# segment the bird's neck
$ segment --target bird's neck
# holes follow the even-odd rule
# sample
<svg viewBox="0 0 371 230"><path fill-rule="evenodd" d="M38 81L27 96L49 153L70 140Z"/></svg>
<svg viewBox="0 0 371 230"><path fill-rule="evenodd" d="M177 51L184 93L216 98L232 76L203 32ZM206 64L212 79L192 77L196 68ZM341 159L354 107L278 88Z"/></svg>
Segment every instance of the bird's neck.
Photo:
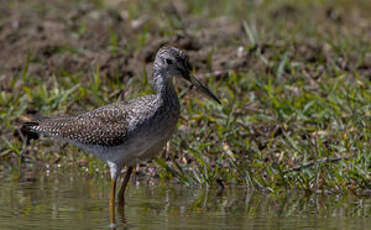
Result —
<svg viewBox="0 0 371 230"><path fill-rule="evenodd" d="M165 100L171 99L178 100L174 87L171 76L168 76L168 73L165 71L157 70L159 71L154 71L153 75L154 87L156 91L157 96L162 99L167 99Z"/></svg>

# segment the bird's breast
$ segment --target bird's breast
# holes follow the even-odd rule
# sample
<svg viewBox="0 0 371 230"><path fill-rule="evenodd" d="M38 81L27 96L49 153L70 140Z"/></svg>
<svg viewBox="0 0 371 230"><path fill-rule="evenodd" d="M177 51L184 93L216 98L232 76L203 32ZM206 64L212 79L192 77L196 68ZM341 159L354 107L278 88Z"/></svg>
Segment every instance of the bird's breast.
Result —
<svg viewBox="0 0 371 230"><path fill-rule="evenodd" d="M151 122L148 122L148 125L139 132L136 138L133 138L134 142L136 142L132 144L136 147L133 148L136 162L142 160L146 160L151 158L158 154L174 132L176 128L177 123L179 116L179 110L172 109L171 111L164 111L161 115L155 116Z"/></svg>

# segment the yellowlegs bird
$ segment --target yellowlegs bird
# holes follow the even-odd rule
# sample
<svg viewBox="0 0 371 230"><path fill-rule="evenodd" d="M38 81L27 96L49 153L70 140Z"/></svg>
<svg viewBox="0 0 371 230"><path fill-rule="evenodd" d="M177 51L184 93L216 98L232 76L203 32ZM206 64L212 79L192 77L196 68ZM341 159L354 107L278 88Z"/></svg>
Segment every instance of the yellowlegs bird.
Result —
<svg viewBox="0 0 371 230"><path fill-rule="evenodd" d="M159 49L155 57L153 68L153 78L156 94L148 95L130 100L126 102L119 102L102 107L89 112L74 116L51 117L32 122L25 123L23 128L29 131L61 139L95 155L102 160L108 163L110 170L111 182L110 209L111 223L114 223L115 194L117 178L122 168L127 165L127 170L118 195L120 202L124 200L125 190L134 166L137 162L152 158L161 150L175 130L180 111L180 106L172 81L173 77L180 76L187 80L220 104L219 100L213 93L191 74L191 67L188 56L177 48L165 46Z"/></svg>

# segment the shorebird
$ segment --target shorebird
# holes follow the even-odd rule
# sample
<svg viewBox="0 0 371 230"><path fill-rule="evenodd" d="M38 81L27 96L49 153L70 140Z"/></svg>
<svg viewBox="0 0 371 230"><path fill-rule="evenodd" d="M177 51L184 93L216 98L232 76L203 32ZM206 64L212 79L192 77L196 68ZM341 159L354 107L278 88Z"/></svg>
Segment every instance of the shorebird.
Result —
<svg viewBox="0 0 371 230"><path fill-rule="evenodd" d="M180 104L173 83L173 77L181 77L190 82L197 87L204 93L220 104L219 99L193 75L188 56L182 51L174 47L164 46L157 51L153 65L153 84L156 94L143 96L124 102L116 102L79 115L71 116L50 117L25 123L22 129L32 132L61 139L95 155L109 165L111 180L111 190L109 203L111 223L114 222L116 183L122 167L127 166L127 170L118 195L119 201L123 201L125 191L135 164L140 161L153 158L163 147L174 132L180 113Z"/></svg>

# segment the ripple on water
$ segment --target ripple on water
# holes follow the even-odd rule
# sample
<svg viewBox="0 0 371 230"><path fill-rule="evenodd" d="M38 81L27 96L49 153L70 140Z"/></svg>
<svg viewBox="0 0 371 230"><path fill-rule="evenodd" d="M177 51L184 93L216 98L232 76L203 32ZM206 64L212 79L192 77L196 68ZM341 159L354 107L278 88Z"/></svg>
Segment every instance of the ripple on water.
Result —
<svg viewBox="0 0 371 230"><path fill-rule="evenodd" d="M216 190L203 187L187 187L180 185L170 185L163 183L153 185L139 184L135 185L130 183L126 198L127 203L124 210L117 211L116 216L118 228L146 229L264 229L368 229L370 210L371 205L370 198L364 197L316 195L308 196L297 194L284 194L276 195L270 194L252 193L242 188L229 188L220 196ZM16 173L11 170L7 172L0 172L0 229L79 229L83 228L96 229L105 229L109 228L108 199L110 188L109 183L106 179L86 177L73 172L51 173L47 177L41 170L35 170L34 180L27 179L15 176Z"/></svg>

